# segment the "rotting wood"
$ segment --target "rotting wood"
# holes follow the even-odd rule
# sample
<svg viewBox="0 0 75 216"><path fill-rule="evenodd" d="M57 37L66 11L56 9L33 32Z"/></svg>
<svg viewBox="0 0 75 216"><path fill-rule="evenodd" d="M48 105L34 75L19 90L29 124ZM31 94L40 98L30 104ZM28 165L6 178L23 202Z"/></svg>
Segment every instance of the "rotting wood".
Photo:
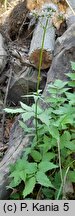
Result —
<svg viewBox="0 0 75 216"><path fill-rule="evenodd" d="M16 140L14 140L14 144L11 144L11 145L8 149L5 156L4 157L0 164L0 199L5 199L3 198L7 199L8 191L6 189L6 185L8 185L8 181L9 167L10 163L14 163L21 155L24 148L25 147L28 145L29 145L29 137L25 136L26 137L22 137L22 133L18 135L20 136L18 137L16 133ZM53 37L53 36L55 37L55 31L54 27L52 26L52 22L51 25L50 33L52 33L52 37ZM42 41L42 37L41 37L43 34L42 32L41 35L38 36L39 43L40 42ZM53 43L53 44L50 44L52 46L51 48L53 48L54 50L54 45L53 45L54 43L55 38L54 39L54 41L53 38L52 39ZM49 54L53 55L51 54L53 54L53 50L51 50L53 49L49 50ZM31 66L31 65L28 61L23 63L25 63L26 64L27 62L27 66ZM45 53L47 51L48 53L48 49L46 50L45 49ZM53 27L53 33L51 32L52 30L51 30ZM43 57L43 58L45 62L44 55ZM48 42L48 46L49 46L49 44L49 40ZM46 36L47 38L47 34L46 32ZM35 65L35 67L37 66L39 65ZM48 63L47 66L45 67L48 67ZM51 47L48 47L49 49ZM49 27L50 29L50 24ZM49 63L50 65L50 60ZM63 72L62 75L63 77ZM49 21L51 22L51 20ZM40 24L39 22L38 24ZM43 32L43 28L42 31ZM36 63L35 61L34 63ZM48 32L48 29L47 30ZM40 44L41 46L41 43ZM45 64L46 66L46 63ZM42 66L43 68L43 65Z"/></svg>
<svg viewBox="0 0 75 216"><path fill-rule="evenodd" d="M42 41L43 35L43 27L41 27L41 21L43 26L44 25L45 26L47 18L44 17L44 18L41 19L41 17L36 28L34 32L33 37L31 43L29 54L29 59L31 63L35 65L35 68L38 68L39 67L40 53ZM51 63L54 49L55 37L55 29L52 25L51 19L49 19L48 22L48 24L45 37L43 52L42 59L42 69L45 69L49 67Z"/></svg>
<svg viewBox="0 0 75 216"><path fill-rule="evenodd" d="M4 157L0 163L0 199L7 199L10 192L10 190L9 192L6 188L7 185L8 187L9 182L8 184L9 180L8 178L9 172L9 165L13 163L14 164L16 160L20 157L23 151L24 147L25 147L29 144L29 140L28 136L23 137L19 136L19 138L16 138L16 143L15 141L14 145L10 146L7 151Z"/></svg>
<svg viewBox="0 0 75 216"><path fill-rule="evenodd" d="M7 100L8 93L11 79L12 75L12 71L13 72L11 68L10 72L8 82L5 96L3 108L5 109ZM5 112L3 111L2 125L2 146L4 142L4 130L5 116Z"/></svg>
<svg viewBox="0 0 75 216"><path fill-rule="evenodd" d="M52 16L48 17L47 14L47 13L45 13L46 15L44 16L39 17L39 19L36 27L34 31L33 36L30 47L29 54L29 59L31 63L35 65L35 68L38 68L39 67L40 53L42 45L43 36L44 32L44 29L46 27L46 32L45 35L43 51L42 58L42 62L41 69L44 69L49 68L52 61L54 48L55 42L55 29L52 23ZM48 19L48 23L47 23L47 19ZM46 26L46 22L47 24L47 28Z"/></svg>

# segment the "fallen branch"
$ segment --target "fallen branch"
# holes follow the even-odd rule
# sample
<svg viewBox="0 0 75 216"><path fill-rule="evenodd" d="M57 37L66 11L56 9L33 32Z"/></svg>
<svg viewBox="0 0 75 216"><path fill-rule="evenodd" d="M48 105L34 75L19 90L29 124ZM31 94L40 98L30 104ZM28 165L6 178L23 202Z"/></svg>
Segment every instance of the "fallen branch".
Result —
<svg viewBox="0 0 75 216"><path fill-rule="evenodd" d="M68 1L69 0L65 0L71 10L74 15L75 15L75 12L72 7Z"/></svg>
<svg viewBox="0 0 75 216"><path fill-rule="evenodd" d="M15 138L15 140L16 138L15 143L13 139L13 145L9 146L9 147L4 157L0 163L0 200L5 199L7 199L9 195L10 191L6 189L6 185L7 186L10 184L8 183L9 181L8 177L9 173L9 168L10 164L14 164L17 159L20 158L20 157L22 153L24 148L29 144L29 140L28 136L22 136L23 134L21 133L23 132L19 133L19 136Z"/></svg>
<svg viewBox="0 0 75 216"><path fill-rule="evenodd" d="M13 72L11 68L10 72L7 86L6 91L4 102L3 109L5 109L7 100L8 93L11 79L12 75L12 71ZM5 111L3 111L2 125L2 145L4 141L4 130L5 116Z"/></svg>
<svg viewBox="0 0 75 216"><path fill-rule="evenodd" d="M44 27L45 27L46 22L47 18L45 16L44 18L40 18L36 28L35 29L31 43L29 54L29 59L32 65L33 64L34 64L36 69L37 68L39 67L40 54L42 41L43 35L43 27L41 26L41 22ZM52 24L51 19L49 18L47 27L46 32L44 43L43 53L42 58L42 64L41 68L44 69L49 68L52 60L54 48L55 40L55 29Z"/></svg>

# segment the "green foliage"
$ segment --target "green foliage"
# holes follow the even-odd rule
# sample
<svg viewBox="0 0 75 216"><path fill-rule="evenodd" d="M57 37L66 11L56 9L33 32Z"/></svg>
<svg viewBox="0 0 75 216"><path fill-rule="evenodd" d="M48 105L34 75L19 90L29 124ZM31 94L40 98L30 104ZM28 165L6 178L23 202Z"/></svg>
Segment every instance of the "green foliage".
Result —
<svg viewBox="0 0 75 216"><path fill-rule="evenodd" d="M74 70L75 72L75 62L72 62L71 60L71 64L72 70ZM73 79L75 80L75 74ZM71 76L70 75L70 77L71 77Z"/></svg>
<svg viewBox="0 0 75 216"><path fill-rule="evenodd" d="M45 198L51 197L53 199L60 199L63 195L63 190L65 174L67 169L69 169L67 176L70 182L75 182L75 171L74 166L75 164L72 158L75 151L75 132L74 134L75 126L75 95L73 92L74 82L72 86L72 92L71 90L71 84L69 88L70 81L64 82L60 80L56 80L53 84L49 85L48 90L50 94L46 99L45 103L50 103L50 107L46 108L45 111L41 108L37 102L37 116L35 116L36 108L36 104L38 97L36 94L36 101L35 98L35 94L32 95L34 99L34 103L31 107L21 102L21 108L15 109L5 109L5 111L13 113L20 113L23 121L19 121L20 125L24 130L26 134L33 135L33 138L31 142L31 146L25 149L23 157L17 161L15 165L10 166L10 176L11 181L8 187L13 189L23 183L23 187L21 196L24 198L31 194L33 198L33 192L38 184L42 188L41 192ZM33 117L32 122L33 120L33 128L26 125L26 121L31 117ZM68 76L73 82L75 79L75 73L68 74ZM38 140L36 140L36 126L35 117L37 117L37 122ZM49 191L52 191L52 195L49 197ZM42 94L39 99L42 100ZM74 63L73 66L74 69Z"/></svg>
<svg viewBox="0 0 75 216"><path fill-rule="evenodd" d="M36 182L36 178L34 176L28 179L27 180L25 183L25 187L23 191L23 197L25 197L32 192L35 186Z"/></svg>
<svg viewBox="0 0 75 216"><path fill-rule="evenodd" d="M52 183L51 182L45 173L41 171L38 171L36 175L37 182L41 185L47 187L53 187Z"/></svg>
<svg viewBox="0 0 75 216"><path fill-rule="evenodd" d="M75 183L75 168L74 170L69 172L69 177L70 181Z"/></svg>
<svg viewBox="0 0 75 216"><path fill-rule="evenodd" d="M38 72L37 91L31 95L25 97L34 97L34 103L31 107L27 105L20 101L21 108L14 109L10 109L6 108L5 111L12 114L21 114L21 119L23 119L18 122L25 132L25 133L32 137L30 147L25 148L24 154L23 154L22 158L17 160L15 164L10 166L10 176L9 174L10 182L8 188L11 188L14 193L15 188L17 192L10 195L14 199L20 199L26 198L30 196L34 197L33 193L37 187L41 188L41 192L45 198L54 199L59 199L63 197L64 183L67 175L68 180L75 183L75 162L73 159L75 152L75 106L75 94L72 89L75 89L75 73L68 73L67 75L70 80L65 82L59 80L55 80L54 84L49 84L48 89L48 96L45 101L41 94L41 90L39 90L40 83L40 79L42 60L42 56L45 37L48 21L49 17L53 15L54 10L48 7L48 16L46 16L46 22L45 26L41 25L43 29L43 35L41 48L40 55L39 67ZM45 110L38 104L38 100L42 101L47 105ZM33 126L29 127L27 126L27 122L31 117ZM71 62L72 70L75 71L75 62ZM5 8L6 10L8 1L4 0ZM37 19L37 15L35 13L36 17Z"/></svg>

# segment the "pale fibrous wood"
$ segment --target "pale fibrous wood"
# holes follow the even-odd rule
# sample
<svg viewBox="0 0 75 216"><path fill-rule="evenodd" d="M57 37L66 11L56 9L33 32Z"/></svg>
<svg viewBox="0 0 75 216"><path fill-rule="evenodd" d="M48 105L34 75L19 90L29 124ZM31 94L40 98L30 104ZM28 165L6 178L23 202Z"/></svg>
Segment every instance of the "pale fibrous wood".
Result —
<svg viewBox="0 0 75 216"><path fill-rule="evenodd" d="M38 68L39 67L40 53L42 44L43 34L44 32L43 25L45 28L47 17L41 17L41 19L40 17L37 25L34 31L33 36L30 47L29 55L29 59L31 63L35 65L35 68ZM44 69L49 68L52 60L54 48L55 40L55 29L52 23L52 21L50 17L48 20L48 23L45 36L43 51L42 58L42 64L41 68Z"/></svg>
<svg viewBox="0 0 75 216"><path fill-rule="evenodd" d="M71 10L74 16L75 16L75 0L65 0L67 4Z"/></svg>
<svg viewBox="0 0 75 216"><path fill-rule="evenodd" d="M19 133L19 137L18 138L17 136L15 141L13 140L11 147L10 145L5 155L0 163L0 200L4 199L8 199L9 193L10 195L10 190L7 190L6 186L10 185L9 184L9 172L10 164L14 164L18 158L20 158L24 148L29 144L29 140L28 136L22 137L22 133Z"/></svg>

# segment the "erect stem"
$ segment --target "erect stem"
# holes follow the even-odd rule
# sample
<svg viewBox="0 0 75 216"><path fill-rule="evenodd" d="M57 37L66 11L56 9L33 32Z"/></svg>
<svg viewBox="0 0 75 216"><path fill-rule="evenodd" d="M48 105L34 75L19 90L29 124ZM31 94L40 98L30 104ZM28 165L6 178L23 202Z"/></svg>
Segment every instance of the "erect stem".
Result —
<svg viewBox="0 0 75 216"><path fill-rule="evenodd" d="M58 200L60 195L63 188L63 181L62 170L61 159L60 146L60 142L59 138L57 142L58 148L58 153L59 163L60 173L61 183L57 196L56 200L57 199Z"/></svg>
<svg viewBox="0 0 75 216"><path fill-rule="evenodd" d="M7 0L4 0L4 5L6 11L7 9Z"/></svg>
<svg viewBox="0 0 75 216"><path fill-rule="evenodd" d="M62 168L61 162L61 158L60 147L60 143L59 138L57 142L58 146L58 151L59 163L60 173L61 183L63 183Z"/></svg>
<svg viewBox="0 0 75 216"><path fill-rule="evenodd" d="M48 23L48 17L46 21L45 27L43 27L44 31L42 40L42 44L40 52L40 59L39 64L38 75L37 88L37 94L38 96L38 92L40 84L40 78L41 70L42 60L43 50L45 37L47 27Z"/></svg>
<svg viewBox="0 0 75 216"><path fill-rule="evenodd" d="M38 99L39 93L38 89L39 91L40 81L41 70L42 60L43 51L45 36L48 22L48 17L46 21L45 27L43 27L44 31L43 33L42 44L40 52L40 56L39 65L38 74L37 87L37 92L36 93L37 97L35 105L35 121L36 135L36 143L38 143L38 115L37 111Z"/></svg>

